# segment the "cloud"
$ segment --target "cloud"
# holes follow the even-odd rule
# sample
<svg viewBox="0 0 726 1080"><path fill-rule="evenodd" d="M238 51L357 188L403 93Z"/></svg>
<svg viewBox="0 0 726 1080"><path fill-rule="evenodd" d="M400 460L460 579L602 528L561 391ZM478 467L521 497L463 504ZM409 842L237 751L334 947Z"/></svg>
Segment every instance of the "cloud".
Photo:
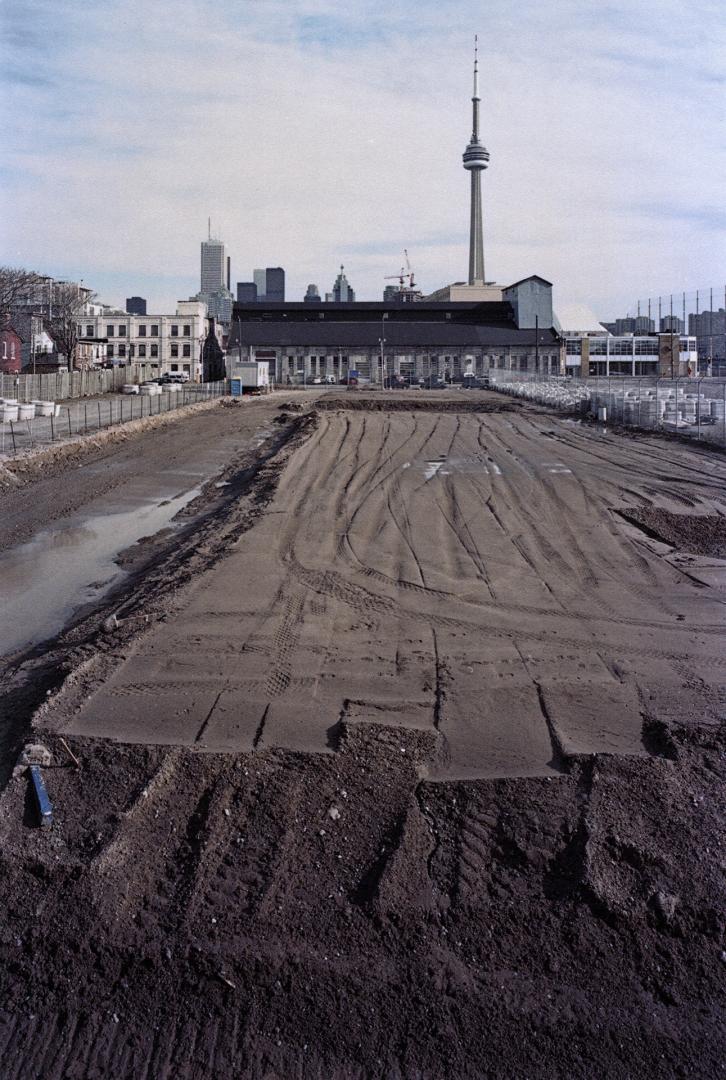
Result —
<svg viewBox="0 0 726 1080"><path fill-rule="evenodd" d="M198 289L199 244L209 215L228 246L235 280L249 280L254 266L284 265L290 299L301 298L308 281L329 290L341 261L359 298L376 298L408 248L418 280L427 291L466 276L468 232L468 180L460 161L469 133L472 32L479 31L483 90L482 134L492 159L483 179L487 275L505 283L535 272L555 282L557 304L612 315L640 297L723 280L721 246L712 227L723 189L724 155L719 133L719 23L713 3L699 0L687 7L664 0L655 26L651 6L631 0L595 8L575 0L489 4L362 0L346 7L326 0L240 0L224 6L205 0L85 3L6 0L4 17L15 67L32 81L0 83L9 118L3 148L8 204L0 241L25 264L117 291L105 298L116 303L144 287L157 311Z"/></svg>

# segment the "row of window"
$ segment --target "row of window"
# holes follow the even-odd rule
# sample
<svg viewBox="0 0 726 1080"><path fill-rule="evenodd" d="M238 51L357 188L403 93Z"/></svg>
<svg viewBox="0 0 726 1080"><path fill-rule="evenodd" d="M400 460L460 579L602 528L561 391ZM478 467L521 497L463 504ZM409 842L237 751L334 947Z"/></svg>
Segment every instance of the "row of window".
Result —
<svg viewBox="0 0 726 1080"><path fill-rule="evenodd" d="M139 359L158 358L159 354L159 346L155 342L148 345L139 342L136 346L132 344L128 346L128 355L131 359L136 355ZM107 356L123 358L127 357L127 347L126 343L120 343L116 346L109 342L107 346ZM191 358L191 344L183 344L181 352L178 344L170 344L170 355L173 359L181 356L185 358Z"/></svg>
<svg viewBox="0 0 726 1080"><path fill-rule="evenodd" d="M159 324L142 324L137 327L137 337L159 337ZM191 337L191 324L170 324L170 337ZM127 327L124 325L106 324L106 337L111 338L115 336L122 338L127 337ZM95 337L95 328L93 324L85 324L85 337ZM83 327L79 324L77 328L79 336L83 336Z"/></svg>

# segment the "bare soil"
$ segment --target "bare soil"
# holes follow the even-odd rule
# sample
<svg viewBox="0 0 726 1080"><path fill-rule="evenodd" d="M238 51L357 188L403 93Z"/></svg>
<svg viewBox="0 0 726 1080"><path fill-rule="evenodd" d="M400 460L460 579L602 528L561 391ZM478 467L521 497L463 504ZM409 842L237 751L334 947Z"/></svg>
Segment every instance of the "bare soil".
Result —
<svg viewBox="0 0 726 1080"><path fill-rule="evenodd" d="M635 443L557 424L534 408L499 409L497 395L473 392L462 409L431 393L427 410L366 408L309 408L278 426L278 441L239 463L172 550L161 544L124 592L4 674L8 765L28 738L52 750L44 775L57 815L51 830L37 828L26 773L8 780L0 799L0 1041L5 1076L24 1077L306 1078L575 1077L714 1077L724 1074L726 942L723 578L682 571L619 519L623 510L719 517L725 509L726 463L666 442Z"/></svg>
<svg viewBox="0 0 726 1080"><path fill-rule="evenodd" d="M659 507L646 507L623 511L622 516L654 537L681 551L693 554L726 559L726 516L719 514L701 514L697 515L672 512Z"/></svg>

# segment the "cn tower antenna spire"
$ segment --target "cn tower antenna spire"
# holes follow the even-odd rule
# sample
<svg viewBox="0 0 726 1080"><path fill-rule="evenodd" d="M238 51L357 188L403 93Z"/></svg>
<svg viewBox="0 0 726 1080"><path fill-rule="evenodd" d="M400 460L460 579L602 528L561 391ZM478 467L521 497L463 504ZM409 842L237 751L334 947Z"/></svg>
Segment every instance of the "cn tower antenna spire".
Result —
<svg viewBox="0 0 726 1080"><path fill-rule="evenodd" d="M474 70L472 104L472 135L463 157L464 168L471 173L470 237L469 254L469 268L468 285L481 285L485 284L481 195L481 172L488 167L489 153L480 142L479 127L479 108L480 104L478 60L478 35L475 35L474 48Z"/></svg>

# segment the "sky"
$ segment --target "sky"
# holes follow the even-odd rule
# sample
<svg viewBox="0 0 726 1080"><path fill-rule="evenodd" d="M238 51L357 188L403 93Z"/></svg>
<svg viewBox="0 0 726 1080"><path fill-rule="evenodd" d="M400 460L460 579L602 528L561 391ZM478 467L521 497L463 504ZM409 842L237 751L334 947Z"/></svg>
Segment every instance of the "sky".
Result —
<svg viewBox="0 0 726 1080"><path fill-rule="evenodd" d="M483 178L486 277L504 285L536 272L554 283L555 306L564 327L587 329L602 319L633 312L638 299L713 286L722 298L726 272L726 10L720 0L589 2L582 0L491 0L486 4L457 0L224 0L0 0L0 102L4 134L0 151L0 262L90 284L102 301L123 306L126 295L147 296L150 312L165 313L198 290L200 242L206 237L208 217L232 260L232 282L251 280L253 267L285 266L288 300L301 299L309 282L328 292L342 263L359 300L380 299L386 276L398 273L407 248L418 285L426 292L467 277L469 180L460 160L471 133L472 37L479 34L482 102L481 136L492 157Z"/></svg>

